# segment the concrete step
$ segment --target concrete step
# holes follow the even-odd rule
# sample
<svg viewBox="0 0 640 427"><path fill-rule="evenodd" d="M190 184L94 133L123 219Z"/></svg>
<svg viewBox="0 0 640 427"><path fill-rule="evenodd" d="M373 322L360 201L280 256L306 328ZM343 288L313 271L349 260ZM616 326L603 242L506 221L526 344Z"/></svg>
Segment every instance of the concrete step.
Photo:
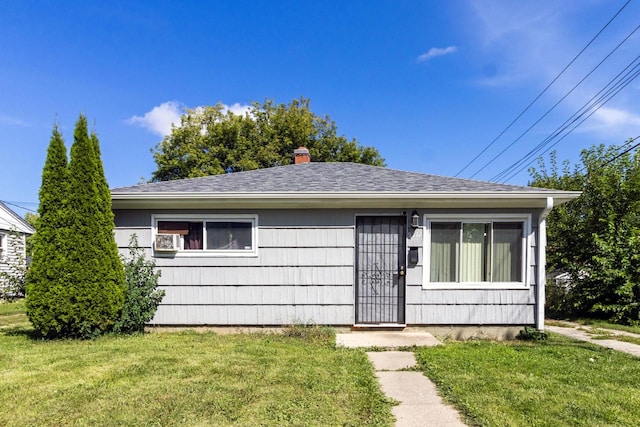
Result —
<svg viewBox="0 0 640 427"><path fill-rule="evenodd" d="M433 346L441 344L433 335L427 332L386 331L369 331L355 331L336 334L336 345L341 347L354 348L366 348L370 347L389 348L395 348L417 346Z"/></svg>

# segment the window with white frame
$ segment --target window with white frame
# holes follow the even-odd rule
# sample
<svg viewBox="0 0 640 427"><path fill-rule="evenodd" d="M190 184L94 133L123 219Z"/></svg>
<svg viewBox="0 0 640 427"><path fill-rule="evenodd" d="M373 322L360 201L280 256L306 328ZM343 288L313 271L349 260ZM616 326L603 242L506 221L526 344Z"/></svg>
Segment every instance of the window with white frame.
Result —
<svg viewBox="0 0 640 427"><path fill-rule="evenodd" d="M178 242L177 252L183 254L209 254L238 255L255 254L257 246L256 239L257 215L203 215L199 216L193 215L178 216L156 215L154 218L156 235L178 235Z"/></svg>
<svg viewBox="0 0 640 427"><path fill-rule="evenodd" d="M525 286L526 280L527 240L529 224L529 218L486 218L478 217L460 218L424 217L427 228L425 235L426 260L425 283L435 286L445 284L476 285L501 285L499 284Z"/></svg>

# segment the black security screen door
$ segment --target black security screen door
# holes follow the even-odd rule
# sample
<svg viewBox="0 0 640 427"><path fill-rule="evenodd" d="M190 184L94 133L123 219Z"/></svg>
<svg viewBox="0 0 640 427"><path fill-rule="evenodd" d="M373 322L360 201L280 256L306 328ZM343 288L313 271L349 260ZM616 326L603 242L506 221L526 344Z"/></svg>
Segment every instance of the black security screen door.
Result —
<svg viewBox="0 0 640 427"><path fill-rule="evenodd" d="M356 281L356 324L405 324L405 254L406 234L405 216L393 217L374 216L370 217L356 217Z"/></svg>

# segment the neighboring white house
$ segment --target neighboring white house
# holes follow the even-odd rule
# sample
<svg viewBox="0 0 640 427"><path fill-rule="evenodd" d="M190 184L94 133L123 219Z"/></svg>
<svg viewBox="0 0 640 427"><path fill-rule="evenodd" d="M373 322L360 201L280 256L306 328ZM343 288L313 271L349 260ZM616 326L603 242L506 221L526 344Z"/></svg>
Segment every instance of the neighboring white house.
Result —
<svg viewBox="0 0 640 427"><path fill-rule="evenodd" d="M332 325L401 327L406 325L511 326L534 325L543 329L545 268L545 219L552 207L577 197L580 193L506 185L401 171L359 164L308 162L308 153L305 163L199 178L144 184L111 190L118 246L124 251L133 232L162 271L160 285L167 293L151 323L170 325L281 325L299 322Z"/></svg>
<svg viewBox="0 0 640 427"><path fill-rule="evenodd" d="M0 272L10 272L11 266L21 262L26 262L26 246L25 239L27 235L32 235L35 231L26 221L13 211L5 204L0 201Z"/></svg>

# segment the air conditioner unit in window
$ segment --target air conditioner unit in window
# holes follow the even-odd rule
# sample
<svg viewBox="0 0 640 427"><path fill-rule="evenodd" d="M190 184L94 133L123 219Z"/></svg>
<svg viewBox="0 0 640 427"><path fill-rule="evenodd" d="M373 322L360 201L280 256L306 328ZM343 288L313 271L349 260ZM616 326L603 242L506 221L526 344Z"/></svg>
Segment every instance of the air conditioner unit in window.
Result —
<svg viewBox="0 0 640 427"><path fill-rule="evenodd" d="M159 252L176 252L179 248L180 238L180 234L157 234L155 237L155 250Z"/></svg>

